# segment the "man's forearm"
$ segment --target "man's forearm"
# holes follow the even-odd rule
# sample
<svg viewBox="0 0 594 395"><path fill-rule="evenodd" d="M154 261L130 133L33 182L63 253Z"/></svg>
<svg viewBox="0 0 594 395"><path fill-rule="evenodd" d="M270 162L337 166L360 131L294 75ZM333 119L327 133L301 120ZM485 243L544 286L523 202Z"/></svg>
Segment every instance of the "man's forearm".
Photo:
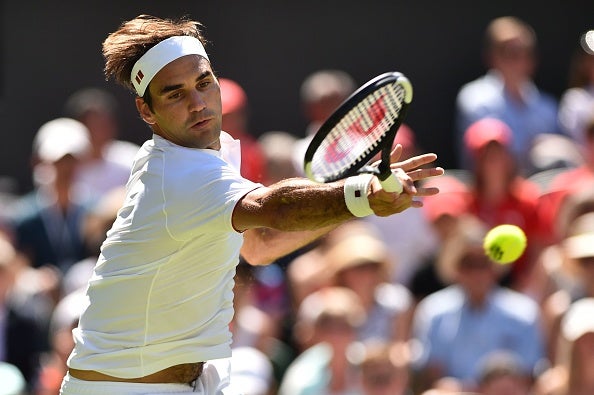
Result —
<svg viewBox="0 0 594 395"><path fill-rule="evenodd" d="M290 179L275 184L259 197L255 199L253 204L257 206L259 212L267 216L264 220L266 227L283 231L310 231L341 223L354 217L347 208L344 199L343 182L325 184L312 182L304 179Z"/></svg>
<svg viewBox="0 0 594 395"><path fill-rule="evenodd" d="M257 265L265 265L294 251L311 243L336 228L340 224L336 224L314 230L287 232L266 228L251 229L245 232L244 239L245 241L242 247L241 254L250 264Z"/></svg>
<svg viewBox="0 0 594 395"><path fill-rule="evenodd" d="M342 182L326 184L316 184L307 180L297 179L283 181L272 186L260 197L254 200L254 204L262 208L264 213L270 217L266 219L267 226L247 230L244 235L244 244L242 248L242 254L247 261L253 264L266 264L314 241L347 220L352 219L353 215L349 212L344 201Z"/></svg>

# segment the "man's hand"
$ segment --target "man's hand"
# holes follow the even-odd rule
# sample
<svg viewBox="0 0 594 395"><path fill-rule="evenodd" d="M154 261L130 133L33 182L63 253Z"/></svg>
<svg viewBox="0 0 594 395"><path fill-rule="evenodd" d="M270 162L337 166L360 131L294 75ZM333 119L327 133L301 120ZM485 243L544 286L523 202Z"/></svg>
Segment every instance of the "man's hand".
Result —
<svg viewBox="0 0 594 395"><path fill-rule="evenodd" d="M392 193L384 191L379 181L375 176L372 182L368 198L370 206L377 216L387 216L401 212L410 207L422 207L422 201L412 199L416 196L421 197L436 195L439 191L439 188L431 187L427 188L415 186L415 182L428 178L443 175L445 170L440 167L432 167L424 168L423 166L432 163L437 159L437 155L433 153L422 154L400 162L399 160L402 153L402 146L398 143L391 154L391 169L402 185L404 190L400 193Z"/></svg>

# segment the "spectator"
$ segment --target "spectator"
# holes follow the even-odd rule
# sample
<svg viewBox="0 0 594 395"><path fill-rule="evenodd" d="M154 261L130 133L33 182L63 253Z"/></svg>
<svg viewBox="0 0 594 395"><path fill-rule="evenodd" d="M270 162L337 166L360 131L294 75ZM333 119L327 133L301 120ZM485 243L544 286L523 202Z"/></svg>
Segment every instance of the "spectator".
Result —
<svg viewBox="0 0 594 395"><path fill-rule="evenodd" d="M333 246L345 238L365 232L371 232L373 228L367 223L359 219L354 219L338 226L316 242L311 244L309 249L298 256L291 261L287 269L287 277L289 292L289 296L291 300L291 309L296 312L304 299L310 294L323 288L331 284L331 272L326 264L324 264L324 256Z"/></svg>
<svg viewBox="0 0 594 395"><path fill-rule="evenodd" d="M355 395L358 388L355 372L347 357L347 352L357 338L357 329L365 320L364 310L356 294L351 290L340 287L326 287L307 296L303 301L299 308L295 330L295 334L302 348L302 352L289 366L278 391L278 395L299 395L328 393L346 395Z"/></svg>
<svg viewBox="0 0 594 395"><path fill-rule="evenodd" d="M531 395L532 383L532 379L525 374L517 358L513 353L505 352L496 352L487 356L481 364L481 370L478 382L478 392L482 395Z"/></svg>
<svg viewBox="0 0 594 395"><path fill-rule="evenodd" d="M529 276L529 280L522 292L529 295L537 302L547 304L546 300L559 290L568 295L575 296L580 295L580 279L575 269L576 265L571 265L562 241L571 236L573 225L576 219L583 215L594 212L594 182L585 183L583 190L570 194L563 201L553 225L550 229L553 239L557 241L551 245L547 245L539 255Z"/></svg>
<svg viewBox="0 0 594 395"><path fill-rule="evenodd" d="M293 158L293 154L297 140L295 136L285 131L268 131L259 136L258 141L261 146L264 153L266 165L266 179L262 181L266 186L278 181L298 176L301 172L294 167Z"/></svg>
<svg viewBox="0 0 594 395"><path fill-rule="evenodd" d="M236 81L226 78L219 78L222 106L222 130L227 132L236 139L241 140L241 174L246 178L253 181L260 182L266 178L265 169L266 164L264 154L255 136L250 133L249 128L249 115L248 98L246 93L242 87Z"/></svg>
<svg viewBox="0 0 594 395"><path fill-rule="evenodd" d="M573 303L564 316L561 325L561 331L559 339L558 359L552 367L539 376L535 388L535 395L584 395L594 393L594 354L593 350L594 344L594 298L583 298Z"/></svg>
<svg viewBox="0 0 594 395"><path fill-rule="evenodd" d="M580 43L573 56L570 64L569 87L561 97L559 108L559 119L564 132L580 144L584 142L585 138L584 131L594 112L594 30L590 30L581 35L580 39Z"/></svg>
<svg viewBox="0 0 594 395"><path fill-rule="evenodd" d="M303 176L304 155L311 140L322 124L345 99L357 88L354 79L346 72L342 70L330 69L322 69L311 73L304 79L301 85L299 94L303 113L307 124L304 136L298 141L295 149L293 158L295 167Z"/></svg>
<svg viewBox="0 0 594 395"><path fill-rule="evenodd" d="M502 121L492 118L484 118L470 125L464 136L465 145L475 161L475 166L472 172L470 212L484 222L489 228L502 224L515 224L524 230L528 239L528 248L521 258L513 263L511 272L501 281L515 289L522 289L535 260L542 247L542 237L543 229L537 212L538 202L540 191L537 185L518 174L516 161L511 152L514 136L508 126Z"/></svg>
<svg viewBox="0 0 594 395"><path fill-rule="evenodd" d="M33 144L34 177L36 184L36 189L16 202L14 222L16 245L19 250L25 253L30 260L33 267L37 268L46 265L53 265L63 273L73 264L86 256L82 235L82 222L86 209L84 205L73 197L73 187L80 160L90 149L88 129L81 122L68 118L59 118L50 121L41 126L35 137Z"/></svg>
<svg viewBox="0 0 594 395"><path fill-rule="evenodd" d="M330 248L324 257L331 272L331 285L345 287L352 290L358 295L366 314L367 319L358 330L360 341L376 339L387 342L404 341L408 340L410 323L412 316L412 296L409 290L403 285L390 283L390 273L392 269L389 250L382 240L376 237L372 233L363 231L343 238Z"/></svg>
<svg viewBox="0 0 594 395"><path fill-rule="evenodd" d="M416 270L422 265L425 260L434 255L438 246L438 241L422 210L410 210L397 217L392 218L375 216L366 217L365 220L378 229L378 234L390 251L391 267L391 282L410 287L411 278ZM417 145L414 131L407 125L402 125L399 129L393 144L401 144L403 148L402 158L407 159L417 154L421 148Z"/></svg>
<svg viewBox="0 0 594 395"><path fill-rule="evenodd" d="M494 263L484 254L483 241L486 231L484 224L474 219L466 218L456 226L456 234L448 239L439 257L439 266L453 284L428 296L418 304L414 318L414 337L421 346L421 352L415 363L419 381L431 387L439 378L450 377L462 381L465 390L475 390L480 376L480 362L490 353L503 350L514 353L518 356L524 374L530 375L544 357L544 343L538 306L527 296L499 286L497 282L502 270L500 265Z"/></svg>
<svg viewBox="0 0 594 395"><path fill-rule="evenodd" d="M556 344L559 333L560 320L572 302L587 297L594 297L594 211L580 215L569 224L567 236L559 245L561 264L563 268L563 273L557 273L557 281L561 280L563 275L566 279L562 286L543 301L543 316L547 333L549 352L549 359L554 361L556 357Z"/></svg>
<svg viewBox="0 0 594 395"><path fill-rule="evenodd" d="M584 127L582 144L581 146L584 160L583 164L577 167L568 169L557 174L550 182L549 186L539 198L539 215L542 219L544 228L548 228L554 225L555 218L559 215L559 211L564 199L569 195L577 192L589 186L590 183L594 181L594 107L590 117ZM554 236L558 236L553 233L550 238L545 241L548 243L554 243L558 241Z"/></svg>
<svg viewBox="0 0 594 395"><path fill-rule="evenodd" d="M464 133L471 124L485 117L497 118L509 125L513 136L511 150L518 163L520 173L526 176L525 172L531 165L527 163L528 151L534 138L543 133L559 133L557 117L557 102L554 97L541 91L532 80L537 66L537 48L536 35L531 26L516 17L506 16L493 19L485 30L484 59L488 70L486 74L475 80L466 84L459 90L456 101L456 128L458 140L460 167L467 169L473 168L473 159L464 143Z"/></svg>
<svg viewBox="0 0 594 395"><path fill-rule="evenodd" d="M355 362L359 369L359 373L361 378L361 395L406 395L411 393L409 368L411 359L410 350L406 342L389 342L374 340L365 342L361 344L361 355L356 354L358 360Z"/></svg>
<svg viewBox="0 0 594 395"><path fill-rule="evenodd" d="M114 188L125 185L129 176L133 160L140 147L133 143L119 139L119 121L117 117L117 103L115 97L105 90L97 88L84 88L75 92L67 99L64 110L67 116L76 119L85 125L89 131L90 143L90 148L81 159L81 165L76 178L75 191L84 201L97 199L98 197Z"/></svg>
<svg viewBox="0 0 594 395"><path fill-rule="evenodd" d="M22 270L22 264L19 255L7 238L3 235L0 240L0 361L8 365L2 365L7 369L0 373L0 389L4 387L5 383L10 383L9 378L21 381L19 378L14 376L13 367L17 368L29 390L38 366L39 355L44 348L44 334L37 320L30 314L30 310L21 308L18 302L14 298L14 286ZM20 383L15 381L15 385Z"/></svg>

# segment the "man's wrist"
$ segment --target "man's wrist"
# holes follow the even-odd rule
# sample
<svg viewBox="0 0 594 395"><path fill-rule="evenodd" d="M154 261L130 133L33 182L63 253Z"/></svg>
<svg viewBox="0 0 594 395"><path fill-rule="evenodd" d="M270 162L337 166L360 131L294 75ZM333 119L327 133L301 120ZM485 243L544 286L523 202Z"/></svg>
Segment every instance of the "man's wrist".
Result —
<svg viewBox="0 0 594 395"><path fill-rule="evenodd" d="M368 193L369 187L374 176L368 173L364 173L355 176L349 177L345 180L344 187L344 198L347 207L352 214L357 217L365 217L374 214L374 213L369 204L368 197Z"/></svg>

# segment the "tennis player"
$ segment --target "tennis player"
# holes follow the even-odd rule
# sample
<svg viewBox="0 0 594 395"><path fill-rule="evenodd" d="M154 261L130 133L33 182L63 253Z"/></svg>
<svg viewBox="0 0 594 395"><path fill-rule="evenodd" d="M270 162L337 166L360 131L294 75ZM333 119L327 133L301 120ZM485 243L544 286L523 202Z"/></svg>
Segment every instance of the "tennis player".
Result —
<svg viewBox="0 0 594 395"><path fill-rule="evenodd" d="M104 243L86 293L87 303L74 334L75 346L68 361L69 370L63 381L61 394L115 395L180 393L223 394L228 383L228 370L224 362L231 354L231 335L228 326L233 314L233 278L240 253L250 264L265 264L312 241L344 221L373 213L385 216L423 205L412 197L437 194L437 189L416 188L413 182L444 173L441 168L424 167L437 159L435 154L427 154L394 164L397 177L404 187L402 194L384 192L375 177L352 177L346 181L322 184L303 179L289 179L267 187L244 179L239 173L239 143L221 130L221 102L219 85L204 47L200 23L186 19L168 20L142 15L124 23L103 42L106 75L135 92L137 111L152 130L152 137L138 151L128 183L125 201ZM402 147L393 153L396 161Z"/></svg>

